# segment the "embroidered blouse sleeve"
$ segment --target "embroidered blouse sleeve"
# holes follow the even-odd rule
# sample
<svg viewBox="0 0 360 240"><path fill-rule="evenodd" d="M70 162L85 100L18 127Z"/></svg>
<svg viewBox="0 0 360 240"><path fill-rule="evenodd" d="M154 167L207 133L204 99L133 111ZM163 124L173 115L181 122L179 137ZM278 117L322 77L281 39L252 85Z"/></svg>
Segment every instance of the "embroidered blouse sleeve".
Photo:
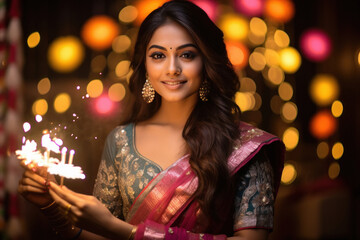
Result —
<svg viewBox="0 0 360 240"><path fill-rule="evenodd" d="M117 138L118 131L120 131L120 127L117 127L109 134L106 140L103 152L94 186L93 195L99 199L109 210L115 216L119 218L123 219L122 212L122 201L119 189L118 182L118 164L116 164L116 155L119 148Z"/></svg>
<svg viewBox="0 0 360 240"><path fill-rule="evenodd" d="M273 170L270 162L264 151L260 151L251 161L248 166L238 173L238 184L235 199L235 212L234 231L238 231L242 229L253 228L262 228L271 230L273 226L274 198L274 183Z"/></svg>

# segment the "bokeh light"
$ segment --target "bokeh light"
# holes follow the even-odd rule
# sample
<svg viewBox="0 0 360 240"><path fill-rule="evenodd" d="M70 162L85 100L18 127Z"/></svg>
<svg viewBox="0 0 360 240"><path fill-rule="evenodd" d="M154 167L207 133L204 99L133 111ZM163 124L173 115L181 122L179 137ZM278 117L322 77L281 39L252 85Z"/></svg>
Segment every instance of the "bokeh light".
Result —
<svg viewBox="0 0 360 240"><path fill-rule="evenodd" d="M256 92L256 84L254 80L250 78L246 77L240 79L240 92L252 92L252 93Z"/></svg>
<svg viewBox="0 0 360 240"><path fill-rule="evenodd" d="M339 86L337 80L332 75L324 74L317 74L313 79L310 85L310 95L312 99L317 105L322 106L326 106L332 103L334 100L338 98L339 92Z"/></svg>
<svg viewBox="0 0 360 240"><path fill-rule="evenodd" d="M283 70L279 67L275 66L271 66L268 70L268 74L267 78L272 84L277 85L281 84L284 81L285 77Z"/></svg>
<svg viewBox="0 0 360 240"><path fill-rule="evenodd" d="M121 22L126 23L130 23L134 21L137 17L138 16L138 12L137 8L131 5L124 7L119 13L118 17Z"/></svg>
<svg viewBox="0 0 360 240"><path fill-rule="evenodd" d="M328 110L323 110L318 112L314 115L310 121L310 126L309 124L311 134L316 138L319 139L325 139L333 135L336 130L338 125L337 121Z"/></svg>
<svg viewBox="0 0 360 240"><path fill-rule="evenodd" d="M323 159L328 156L329 152L329 146L327 142L323 141L319 143L317 147L317 156L321 159Z"/></svg>
<svg viewBox="0 0 360 240"><path fill-rule="evenodd" d="M297 71L301 64L301 57L299 53L295 48L291 47L287 47L279 51L280 61L280 67L287 73L294 73Z"/></svg>
<svg viewBox="0 0 360 240"><path fill-rule="evenodd" d="M331 106L331 111L334 117L338 117L337 118L341 116L343 112L343 105L341 101L337 100L333 102Z"/></svg>
<svg viewBox="0 0 360 240"><path fill-rule="evenodd" d="M286 82L284 82L279 85L278 90L279 96L280 96L282 100L286 101L290 100L293 96L293 88L290 83Z"/></svg>
<svg viewBox="0 0 360 240"><path fill-rule="evenodd" d="M341 142L337 142L333 145L332 150L332 154L333 158L337 160L341 158L343 156L344 150L343 144Z"/></svg>
<svg viewBox="0 0 360 240"><path fill-rule="evenodd" d="M70 72L74 70L82 63L84 56L84 49L82 44L80 40L73 36L68 36L66 37L60 37L54 40L50 45L48 51L48 60L51 67L56 71L64 73Z"/></svg>
<svg viewBox="0 0 360 240"><path fill-rule="evenodd" d="M27 43L29 48L35 48L39 43L41 38L40 37L40 33L38 32L34 32L30 34L27 39Z"/></svg>
<svg viewBox="0 0 360 240"><path fill-rule="evenodd" d="M35 115L35 121L37 122L41 122L43 119L41 115Z"/></svg>
<svg viewBox="0 0 360 240"><path fill-rule="evenodd" d="M239 107L242 112L248 111L253 109L255 106L255 99L253 94L248 92L237 92L235 96L235 101L236 103Z"/></svg>
<svg viewBox="0 0 360 240"><path fill-rule="evenodd" d="M241 13L247 16L261 16L263 12L264 8L264 0L234 0L234 4L236 9L237 10Z"/></svg>
<svg viewBox="0 0 360 240"><path fill-rule="evenodd" d="M329 37L324 31L317 29L310 29L303 33L300 38L300 47L305 57L306 57L310 60L315 61L322 61L328 57L331 51L331 41Z"/></svg>
<svg viewBox="0 0 360 240"><path fill-rule="evenodd" d="M215 21L217 17L218 14L217 9L218 9L218 5L217 1L213 0L189 0L194 3L205 11L211 20Z"/></svg>
<svg viewBox="0 0 360 240"><path fill-rule="evenodd" d="M290 39L288 35L285 31L279 29L275 31L274 36L274 40L277 46L281 48L283 48L288 47L290 43Z"/></svg>
<svg viewBox="0 0 360 240"><path fill-rule="evenodd" d="M124 35L120 35L114 39L112 44L112 48L115 52L120 53L127 51L130 48L131 44L131 40L128 36Z"/></svg>
<svg viewBox="0 0 360 240"><path fill-rule="evenodd" d="M293 150L298 145L299 139L299 133L297 129L293 127L289 127L284 131L282 139L284 143L287 150Z"/></svg>
<svg viewBox="0 0 360 240"><path fill-rule="evenodd" d="M140 25L142 22L147 16L149 14L154 10L162 5L169 0L145 0L147 1L141 0L139 0L134 3L134 5L138 11L138 15L135 21L136 26L137 25Z"/></svg>
<svg viewBox="0 0 360 240"><path fill-rule="evenodd" d="M296 178L297 177L297 173L296 169L294 165L289 163L285 163L284 166L281 178L281 182L286 185L288 185L292 183Z"/></svg>
<svg viewBox="0 0 360 240"><path fill-rule="evenodd" d="M253 51L255 52L250 54L249 60L249 64L252 69L256 71L260 71L264 69L266 65L266 61L265 57L262 53Z"/></svg>
<svg viewBox="0 0 360 240"><path fill-rule="evenodd" d="M86 21L82 28L81 33L82 38L86 45L95 50L99 51L104 50L110 47L114 39L120 32L120 26L116 21L109 17L105 15L98 15L92 17Z"/></svg>
<svg viewBox="0 0 360 240"><path fill-rule="evenodd" d="M266 60L266 64L269 66L278 66L280 62L280 58L278 52L272 49L265 49L265 51L264 55Z"/></svg>
<svg viewBox="0 0 360 240"><path fill-rule="evenodd" d="M51 82L50 82L49 78L44 78L40 80L37 85L37 89L39 93L39 94L43 95L47 94L50 90L51 86Z"/></svg>
<svg viewBox="0 0 360 240"><path fill-rule="evenodd" d="M31 126L29 122L24 122L23 124L23 128L24 132L28 132L31 128Z"/></svg>
<svg viewBox="0 0 360 240"><path fill-rule="evenodd" d="M265 36L267 32L267 26L263 19L257 17L253 17L250 21L249 26L251 33L252 33L257 36Z"/></svg>
<svg viewBox="0 0 360 240"><path fill-rule="evenodd" d="M330 179L334 179L338 177L340 173L340 166L338 162L335 162L331 163L328 170L328 174Z"/></svg>
<svg viewBox="0 0 360 240"><path fill-rule="evenodd" d="M90 81L87 86L87 94L89 94L89 97L94 98L98 97L102 94L103 90L103 85L102 81L98 79L93 79L95 80Z"/></svg>
<svg viewBox="0 0 360 240"><path fill-rule="evenodd" d="M48 104L46 100L44 99L39 99L35 101L32 106L32 111L34 115L40 115L42 116L46 114L48 110Z"/></svg>
<svg viewBox="0 0 360 240"><path fill-rule="evenodd" d="M124 60L120 62L116 65L115 72L116 76L119 77L124 77L129 73L130 67L131 62L128 60Z"/></svg>
<svg viewBox="0 0 360 240"><path fill-rule="evenodd" d="M111 85L108 91L108 93L109 99L115 102L118 102L124 99L126 92L126 90L123 84L121 83L116 83L112 85Z"/></svg>
<svg viewBox="0 0 360 240"><path fill-rule="evenodd" d="M292 102L287 102L282 106L281 115L282 119L286 122L289 123L293 122L296 118L298 113L298 110L296 104Z"/></svg>
<svg viewBox="0 0 360 240"><path fill-rule="evenodd" d="M223 15L218 24L221 30L223 31L225 39L228 40L240 41L246 39L247 36L249 31L249 24L247 19L239 15L235 14L226 14L224 15Z"/></svg>
<svg viewBox="0 0 360 240"><path fill-rule="evenodd" d="M61 93L57 95L54 101L54 110L58 113L63 113L67 111L71 105L71 98L69 94L65 93Z"/></svg>
<svg viewBox="0 0 360 240"><path fill-rule="evenodd" d="M266 0L265 2L264 15L270 19L276 22L279 22L283 23L287 22L293 18L295 12L295 8L293 2L290 0Z"/></svg>
<svg viewBox="0 0 360 240"><path fill-rule="evenodd" d="M95 109L97 113L105 115L111 113L114 108L114 103L106 96L102 96L96 99L95 100Z"/></svg>
<svg viewBox="0 0 360 240"><path fill-rule="evenodd" d="M247 64L248 63L249 51L245 45L239 42L229 41L227 41L225 42L228 55L230 61L234 67L236 69L240 69L244 68Z"/></svg>

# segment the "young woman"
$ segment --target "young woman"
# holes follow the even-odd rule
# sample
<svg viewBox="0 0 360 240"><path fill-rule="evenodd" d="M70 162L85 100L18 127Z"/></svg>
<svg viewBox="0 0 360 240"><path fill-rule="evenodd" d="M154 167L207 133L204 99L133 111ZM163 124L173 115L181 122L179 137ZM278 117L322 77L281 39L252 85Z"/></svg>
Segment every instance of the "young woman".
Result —
<svg viewBox="0 0 360 240"><path fill-rule="evenodd" d="M239 88L239 81L228 59L222 33L200 8L188 1L170 1L151 13L144 21L140 27L132 61L133 74L129 86L133 99L128 113L120 126L114 129L107 138L94 189L94 197L76 193L51 181L46 181L38 168L35 172L27 166L18 190L25 198L39 206L59 234L66 239L206 239L265 239L273 226L273 208L282 168L283 145L275 136L239 121L239 109L234 102L234 96Z"/></svg>

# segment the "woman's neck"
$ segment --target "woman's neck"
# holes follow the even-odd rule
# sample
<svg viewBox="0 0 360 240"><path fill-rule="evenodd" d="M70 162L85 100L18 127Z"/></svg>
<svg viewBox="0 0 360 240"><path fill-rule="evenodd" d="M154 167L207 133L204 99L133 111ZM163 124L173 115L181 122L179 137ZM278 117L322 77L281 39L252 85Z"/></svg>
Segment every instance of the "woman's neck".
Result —
<svg viewBox="0 0 360 240"><path fill-rule="evenodd" d="M185 102L167 102L163 101L159 109L151 119L150 118L151 122L159 124L169 125L174 127L183 129L189 117L195 106L196 102L189 102L191 101Z"/></svg>

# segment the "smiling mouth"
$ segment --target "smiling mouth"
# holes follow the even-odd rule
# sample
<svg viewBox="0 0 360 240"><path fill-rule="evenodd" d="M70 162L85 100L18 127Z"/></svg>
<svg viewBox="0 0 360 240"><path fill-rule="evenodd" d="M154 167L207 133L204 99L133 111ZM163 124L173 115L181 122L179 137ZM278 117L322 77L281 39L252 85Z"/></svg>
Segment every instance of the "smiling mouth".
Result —
<svg viewBox="0 0 360 240"><path fill-rule="evenodd" d="M171 86L175 85L179 85L184 84L188 81L184 80L186 81L162 81L162 83L169 85L173 85Z"/></svg>

